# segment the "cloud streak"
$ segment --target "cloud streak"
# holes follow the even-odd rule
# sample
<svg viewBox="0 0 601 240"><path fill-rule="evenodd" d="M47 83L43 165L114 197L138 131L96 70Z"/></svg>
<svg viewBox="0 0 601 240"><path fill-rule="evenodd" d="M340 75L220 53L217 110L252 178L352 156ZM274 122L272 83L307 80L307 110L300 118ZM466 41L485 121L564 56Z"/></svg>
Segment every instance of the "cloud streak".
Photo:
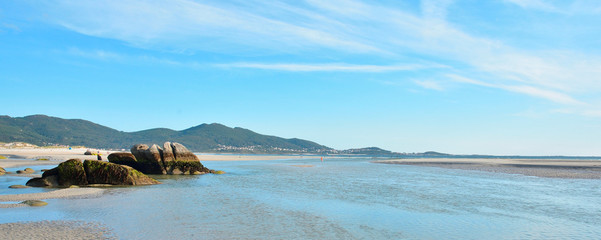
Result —
<svg viewBox="0 0 601 240"><path fill-rule="evenodd" d="M588 94L598 98L601 91L601 57L588 53L566 50L545 49L536 51L513 46L496 39L477 35L464 30L470 26L459 26L446 20L449 13L446 8L459 3L449 0L422 0L419 12L397 8L393 5L355 0L307 1L295 4L279 1L267 3L251 0L235 4L221 1L202 1L178 0L169 2L136 0L130 1L71 1L57 0L38 6L45 16L45 20L83 34L103 38L116 39L137 47L177 52L194 52L203 51L242 56L249 55L276 55L299 56L319 62L326 60L338 63L268 63L238 62L214 65L218 67L247 68L280 71L315 72L337 71L346 72L383 72L429 70L436 67L418 64L398 65L393 63L413 61L418 62L428 61L450 66L439 77L451 74L466 76L483 76L478 84L489 87L545 99L560 104L574 105L582 103L570 95ZM542 0L504 0L527 10L558 11L559 7ZM435 86L427 82L415 82L423 87L437 90ZM571 6L585 6L584 1L578 1Z"/></svg>
<svg viewBox="0 0 601 240"><path fill-rule="evenodd" d="M456 75L451 74L446 76L453 80L453 81L486 87L493 88L501 89L517 93L525 94L530 96L544 99L552 101L557 103L569 105L584 105L586 104L575 99L568 95L563 93L550 90L543 89L531 86L523 85L509 85L493 84Z"/></svg>
<svg viewBox="0 0 601 240"><path fill-rule="evenodd" d="M340 64L306 64L284 63L231 63L227 64L215 64L215 66L227 68L247 68L267 70L287 71L296 72L385 72L408 71L412 71L433 68L440 68L446 66L438 65L423 65L417 64L395 65L366 65Z"/></svg>

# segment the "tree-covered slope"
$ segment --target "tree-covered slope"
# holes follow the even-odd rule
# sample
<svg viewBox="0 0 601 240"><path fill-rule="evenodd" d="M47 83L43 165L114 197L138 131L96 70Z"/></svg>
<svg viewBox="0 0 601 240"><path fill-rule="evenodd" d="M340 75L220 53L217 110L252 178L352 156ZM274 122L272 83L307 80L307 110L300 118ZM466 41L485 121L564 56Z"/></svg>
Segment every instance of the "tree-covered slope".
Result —
<svg viewBox="0 0 601 240"><path fill-rule="evenodd" d="M331 149L313 142L299 139L288 139L272 136L262 135L243 128L232 128L219 124L203 124L180 131L163 128L158 128L134 132L123 132L88 121L77 119L65 119L40 115L33 115L24 117L18 117L0 116L0 142L26 142L38 145L52 145L56 144L67 145L81 145L99 148L128 148L137 143L158 144L168 141L180 142L194 151L266 153L278 152L282 153L303 152L322 152Z"/></svg>

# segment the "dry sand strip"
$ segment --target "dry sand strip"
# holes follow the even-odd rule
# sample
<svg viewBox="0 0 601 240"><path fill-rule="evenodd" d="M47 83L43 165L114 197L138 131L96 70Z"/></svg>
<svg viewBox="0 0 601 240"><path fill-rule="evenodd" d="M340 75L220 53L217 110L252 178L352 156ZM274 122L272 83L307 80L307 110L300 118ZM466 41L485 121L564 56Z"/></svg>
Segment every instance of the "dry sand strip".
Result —
<svg viewBox="0 0 601 240"><path fill-rule="evenodd" d="M253 161L272 160L276 160L299 159L311 159L318 158L317 156L305 155L251 155L253 154L247 155L225 154L196 154L201 162L206 161Z"/></svg>
<svg viewBox="0 0 601 240"><path fill-rule="evenodd" d="M20 160L14 159L0 159L0 167L7 168L22 167L27 166L48 165L57 165L64 161L61 161L54 160L44 161L31 160L23 159L18 159Z"/></svg>
<svg viewBox="0 0 601 240"><path fill-rule="evenodd" d="M0 148L0 155L10 158L6 160L15 159L25 159L29 160L42 159L46 159L50 161L63 161L74 158L78 158L83 160L87 159L92 160L96 160L98 156L92 155L83 155L89 149L85 148L75 148L71 149L65 148L9 148L11 149L4 148ZM106 159L107 156L114 151L91 149L93 153L99 151L103 159Z"/></svg>
<svg viewBox="0 0 601 240"><path fill-rule="evenodd" d="M0 224L0 239L20 239L22 240L55 239L74 240L79 239L118 239L112 232L112 231L103 225L98 223L78 221L42 221L38 222L21 222Z"/></svg>
<svg viewBox="0 0 601 240"><path fill-rule="evenodd" d="M447 168L452 169L473 170L514 174L520 174L530 176L553 178L595 179L601 179L601 160L576 160L554 159L512 159L464 158L425 158L421 159L400 159L377 161L373 161L377 163L398 164Z"/></svg>
<svg viewBox="0 0 601 240"><path fill-rule="evenodd" d="M0 202L13 202L29 200L56 199L59 198L82 197L101 195L106 189L94 188L67 188L48 192L38 193L20 194L16 194L0 195ZM10 203L12 204L0 204L0 208L9 208L14 207L29 206L25 204Z"/></svg>
<svg viewBox="0 0 601 240"><path fill-rule="evenodd" d="M0 148L0 154L10 158L6 159L0 159L0 166L5 167L13 167L31 165L49 165L56 164L69 159L77 158L83 160L89 159L92 160L96 160L98 156L90 155L84 155L87 149L85 148L75 148L71 149L65 148L24 148L4 149ZM307 159L319 158L319 156L313 155L263 155L241 154L206 154L202 153L197 155L201 161L246 161L269 160L300 159L306 158ZM100 151L103 160L107 160L107 156L116 151L98 150L92 150L95 151ZM35 161L35 159L47 159L47 161ZM125 152L129 152L129 150L125 150Z"/></svg>

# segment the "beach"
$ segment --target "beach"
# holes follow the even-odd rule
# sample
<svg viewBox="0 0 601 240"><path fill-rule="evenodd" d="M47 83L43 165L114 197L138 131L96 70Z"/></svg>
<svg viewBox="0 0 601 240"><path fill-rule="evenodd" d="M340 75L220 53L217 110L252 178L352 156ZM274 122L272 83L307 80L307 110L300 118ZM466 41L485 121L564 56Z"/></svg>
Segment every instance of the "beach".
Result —
<svg viewBox="0 0 601 240"><path fill-rule="evenodd" d="M472 170L515 174L551 178L570 178L593 179L601 179L601 160L584 160L562 159L523 159L501 158L417 158L415 159L398 159L374 161L376 163L409 165L434 167L438 167L452 169Z"/></svg>
<svg viewBox="0 0 601 240"><path fill-rule="evenodd" d="M0 224L0 230L3 239L29 239L33 240L42 239L62 239L66 240L85 239L118 239L106 227L101 224L92 222L72 221L41 221L37 222L21 222Z"/></svg>
<svg viewBox="0 0 601 240"><path fill-rule="evenodd" d="M37 198L47 202L43 207L14 207L1 209L0 230L9 239L33 239L43 235L51 239L74 239L82 229L89 229L94 235L80 235L87 239L104 238L103 230L121 239L262 239L267 238L290 239L527 239L536 236L551 239L592 239L601 234L598 224L601 220L599 179L540 178L521 175L402 165L375 164L372 157L324 159L307 157L282 160L256 161L225 161L237 155L223 154L220 161L202 161L207 168L223 170L226 174L211 174L188 176L155 176L164 184L143 186L102 188L104 192L91 195L81 195L55 199L44 197L71 194L96 188L50 189L7 189L11 184L22 184L28 179L15 175L0 176L3 193L0 203L15 204L25 199ZM570 165L582 165L586 163L569 162ZM430 162L445 160L430 158ZM556 160L555 165L567 165ZM264 155L256 155L260 160Z"/></svg>
<svg viewBox="0 0 601 240"><path fill-rule="evenodd" d="M83 160L96 160L98 156L92 155L83 155L89 148L75 148L71 149L65 148L0 148L0 155L7 157L7 159L0 159L0 167L9 168L13 167L37 165L56 165L63 161L76 158ZM315 156L307 155L264 155L242 154L206 154L202 153L197 155L200 161L246 161L269 160L295 159L308 158L315 158ZM94 153L100 152L102 158L106 161L109 154L117 151L99 149L89 149ZM122 152L130 152L126 150Z"/></svg>

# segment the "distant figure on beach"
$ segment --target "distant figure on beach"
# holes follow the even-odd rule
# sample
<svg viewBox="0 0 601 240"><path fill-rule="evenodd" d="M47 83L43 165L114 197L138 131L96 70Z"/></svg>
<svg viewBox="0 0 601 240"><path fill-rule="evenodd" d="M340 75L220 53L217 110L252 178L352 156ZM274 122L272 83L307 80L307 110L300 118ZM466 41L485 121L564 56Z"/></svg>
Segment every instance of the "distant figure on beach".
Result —
<svg viewBox="0 0 601 240"><path fill-rule="evenodd" d="M102 161L102 158L100 153L98 150L97 155L97 160Z"/></svg>

